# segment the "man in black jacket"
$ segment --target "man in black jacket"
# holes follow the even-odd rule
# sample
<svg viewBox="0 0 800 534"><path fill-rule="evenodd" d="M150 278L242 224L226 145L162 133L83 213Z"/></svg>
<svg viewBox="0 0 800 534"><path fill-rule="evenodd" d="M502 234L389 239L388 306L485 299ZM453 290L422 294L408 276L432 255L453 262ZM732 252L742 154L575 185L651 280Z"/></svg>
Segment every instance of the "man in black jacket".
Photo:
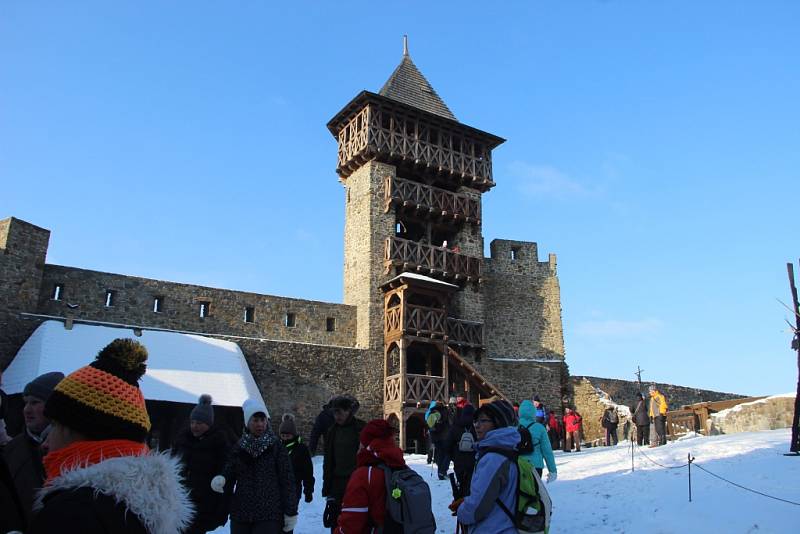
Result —
<svg viewBox="0 0 800 534"><path fill-rule="evenodd" d="M650 418L649 420L648 407L641 392L640 391L637 395L636 405L633 411L633 420L636 426L636 430L637 434L636 438L638 446L649 444Z"/></svg>
<svg viewBox="0 0 800 534"><path fill-rule="evenodd" d="M333 425L335 423L333 413L332 406L333 398L329 402L322 406L321 412L317 415L310 435L308 447L311 455L315 455L320 437L324 437L328 431Z"/></svg>
<svg viewBox="0 0 800 534"><path fill-rule="evenodd" d="M359 435L366 423L355 417L358 407L358 403L352 396L339 396L332 401L332 407L335 424L330 428L325 436L325 450L323 468L323 479L322 496L326 498L326 505L323 522L326 527L331 528L331 533L335 529L341 505L350 476L356 467L356 455L360 446Z"/></svg>

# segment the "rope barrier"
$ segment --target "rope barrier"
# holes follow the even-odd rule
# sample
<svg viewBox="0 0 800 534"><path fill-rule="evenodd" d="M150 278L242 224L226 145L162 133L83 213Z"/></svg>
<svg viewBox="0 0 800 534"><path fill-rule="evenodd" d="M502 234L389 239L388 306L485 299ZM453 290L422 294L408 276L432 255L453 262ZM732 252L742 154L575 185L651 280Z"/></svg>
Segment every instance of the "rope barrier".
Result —
<svg viewBox="0 0 800 534"><path fill-rule="evenodd" d="M704 468L695 462L694 466L710 475L739 488L762 496L779 501L798 506L800 506L800 502L796 502L789 500L773 496L741 485L724 478Z"/></svg>
<svg viewBox="0 0 800 534"><path fill-rule="evenodd" d="M669 469L679 469L687 467L691 470L691 465L720 480L741 489L764 497L796 506L800 506L800 502L797 502L767 494L742 485L727 479L710 471L697 463L690 453L688 456L688 462L680 465L670 466L664 465L654 460L647 455L636 442L632 442L632 447L635 446L638 453L645 457L650 462L662 468ZM689 499L691 503L691 472L689 471Z"/></svg>
<svg viewBox="0 0 800 534"><path fill-rule="evenodd" d="M642 451L640 445L636 444L637 451L649 461L654 464L660 467L667 469L678 469L683 468L688 466L689 464L688 462L680 465L670 466L664 465L654 460Z"/></svg>

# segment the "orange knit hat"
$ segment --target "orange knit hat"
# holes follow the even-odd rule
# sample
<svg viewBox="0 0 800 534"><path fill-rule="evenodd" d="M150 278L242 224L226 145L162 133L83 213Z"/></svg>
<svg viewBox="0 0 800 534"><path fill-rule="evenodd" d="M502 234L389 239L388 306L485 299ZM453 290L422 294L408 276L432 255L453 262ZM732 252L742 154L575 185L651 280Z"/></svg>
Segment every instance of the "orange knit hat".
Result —
<svg viewBox="0 0 800 534"><path fill-rule="evenodd" d="M123 439L144 442L151 426L144 399L137 383L146 371L147 349L136 340L121 338L113 341L99 352L94 362L66 376L53 391L45 406L45 416L77 431L92 440Z"/></svg>

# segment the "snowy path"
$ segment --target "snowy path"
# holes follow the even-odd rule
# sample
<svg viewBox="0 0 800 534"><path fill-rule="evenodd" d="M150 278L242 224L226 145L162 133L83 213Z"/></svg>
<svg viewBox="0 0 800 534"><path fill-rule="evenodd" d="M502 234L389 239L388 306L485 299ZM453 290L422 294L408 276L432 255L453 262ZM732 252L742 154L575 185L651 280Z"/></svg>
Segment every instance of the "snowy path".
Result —
<svg viewBox="0 0 800 534"><path fill-rule="evenodd" d="M551 534L583 532L654 533L706 532L711 533L800 533L800 507L750 493L725 483L693 467L692 472L693 503L688 502L688 468L666 469L658 466L637 452L635 458L635 471L631 472L630 449L626 441L616 447L587 449L579 453L555 453L560 477L548 486L555 506ZM800 457L784 457L790 438L789 429L689 439L653 449L646 448L642 451L654 461L666 466L686 464L688 452L693 455L697 464L723 477L758 491L800 503ZM434 512L439 526L437 533L455 533L455 522L447 507L452 499L448 481L439 481L421 455L408 455L407 462L429 482L432 490ZM296 534L317 534L325 531L322 526L323 501L318 490L312 503L302 503ZM321 457L314 458L318 489L321 485ZM221 528L218 533L228 532L227 528Z"/></svg>

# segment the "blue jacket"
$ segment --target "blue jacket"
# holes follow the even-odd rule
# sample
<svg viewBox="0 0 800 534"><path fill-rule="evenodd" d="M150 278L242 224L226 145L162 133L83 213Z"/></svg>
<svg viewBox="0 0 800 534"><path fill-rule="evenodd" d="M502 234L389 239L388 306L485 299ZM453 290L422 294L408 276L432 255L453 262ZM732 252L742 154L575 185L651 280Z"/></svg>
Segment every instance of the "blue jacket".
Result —
<svg viewBox="0 0 800 534"><path fill-rule="evenodd" d="M533 453L523 456L529 460L536 468L543 469L546 461L548 472L557 473L556 463L548 435L545 426L540 423L536 422L536 411L532 401L524 400L521 404L519 410L519 422L520 426L527 427L531 434L533 446Z"/></svg>
<svg viewBox="0 0 800 534"><path fill-rule="evenodd" d="M515 512L518 470L507 458L500 454L486 451L489 446L513 450L520 441L520 435L515 427L504 427L490 431L477 444L477 461L471 482L471 492L458 509L457 516L459 522L468 526L470 534L517 534L517 530L511 520L495 501L499 497L510 511Z"/></svg>

